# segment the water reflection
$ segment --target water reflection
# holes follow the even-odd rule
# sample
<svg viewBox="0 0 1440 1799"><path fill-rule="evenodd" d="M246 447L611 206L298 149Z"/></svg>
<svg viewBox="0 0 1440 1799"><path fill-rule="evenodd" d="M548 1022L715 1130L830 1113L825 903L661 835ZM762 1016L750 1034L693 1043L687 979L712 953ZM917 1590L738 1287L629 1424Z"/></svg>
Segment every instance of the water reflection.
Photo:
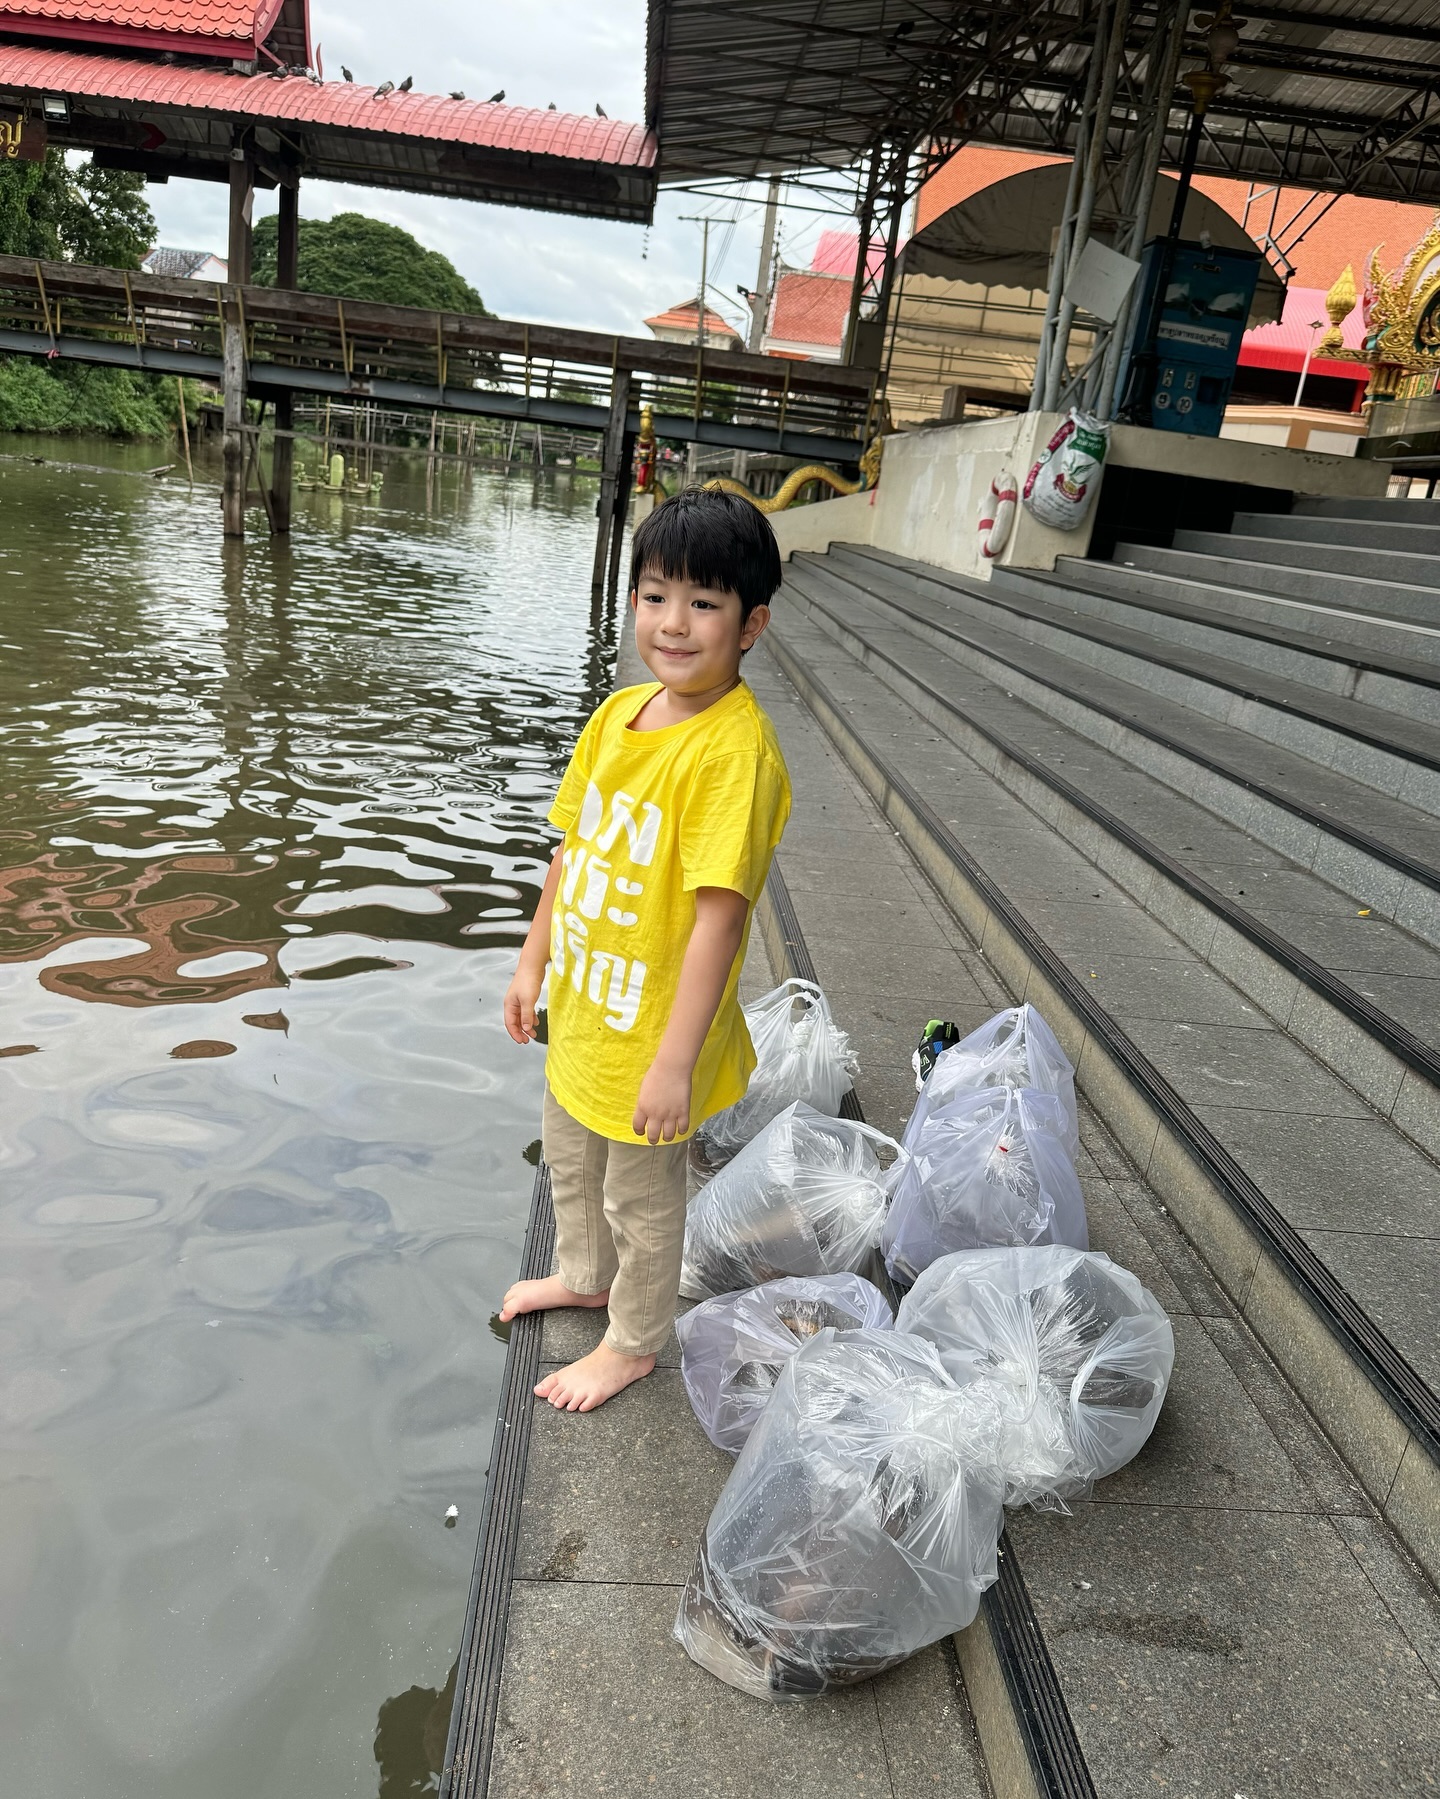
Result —
<svg viewBox="0 0 1440 1799"><path fill-rule="evenodd" d="M302 504L294 548L220 548L214 490L0 462L0 1142L0 1715L15 1789L214 1799L375 1793L426 1791L429 1720L459 1631L502 1353L486 1325L523 1235L541 1070L503 1038L496 1006L550 850L543 815L561 758L604 684L612 643L588 608L594 486L441 485L426 516L422 483L389 475L382 509Z"/></svg>

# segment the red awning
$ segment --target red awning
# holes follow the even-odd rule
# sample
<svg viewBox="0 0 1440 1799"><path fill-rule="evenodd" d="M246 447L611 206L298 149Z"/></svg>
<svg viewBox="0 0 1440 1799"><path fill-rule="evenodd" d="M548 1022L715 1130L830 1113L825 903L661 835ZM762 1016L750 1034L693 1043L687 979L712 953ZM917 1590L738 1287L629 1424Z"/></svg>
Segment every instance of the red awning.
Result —
<svg viewBox="0 0 1440 1799"><path fill-rule="evenodd" d="M1279 321L1248 330L1244 335L1239 360L1241 366L1299 373L1304 364L1307 351L1319 345L1329 328L1325 290L1291 286L1286 293L1284 311ZM1371 374L1367 364L1312 356L1309 367L1318 376L1332 376L1365 386ZM1341 326L1342 341L1346 349L1363 349L1364 329L1362 314L1358 304Z"/></svg>

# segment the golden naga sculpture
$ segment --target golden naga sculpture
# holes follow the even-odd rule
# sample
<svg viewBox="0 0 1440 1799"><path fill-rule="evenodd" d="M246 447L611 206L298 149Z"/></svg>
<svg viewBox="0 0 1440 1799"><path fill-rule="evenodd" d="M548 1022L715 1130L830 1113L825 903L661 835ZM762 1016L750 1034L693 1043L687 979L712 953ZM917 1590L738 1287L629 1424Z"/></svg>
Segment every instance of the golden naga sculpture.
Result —
<svg viewBox="0 0 1440 1799"><path fill-rule="evenodd" d="M883 452L883 433L889 427L887 414L886 422L872 436L860 459L860 479L851 481L825 464L808 464L790 472L773 496L763 497L743 483L728 477L715 477L704 485L736 493L748 499L762 512L772 513L784 510L794 504L803 488L813 482L827 485L839 494L847 495L874 488L878 483Z"/></svg>
<svg viewBox="0 0 1440 1799"><path fill-rule="evenodd" d="M891 429L888 407L882 407L883 417L859 460L860 479L851 481L826 464L808 464L791 472L773 496L763 497L745 484L730 477L718 476L704 483L707 488L734 492L748 499L763 513L779 512L794 504L801 491L813 481L826 485L844 496L875 487L879 478L885 432ZM651 404L641 406L640 430L636 441L633 491L637 494L651 493L661 500L670 496L657 471L657 444Z"/></svg>
<svg viewBox="0 0 1440 1799"><path fill-rule="evenodd" d="M1321 353L1340 359L1368 362L1372 370L1366 403L1427 397L1435 393L1440 375L1440 220L1440 215L1398 268L1388 274L1380 265L1380 246L1373 252L1361 304L1365 333L1361 351L1328 348L1342 320L1353 306L1353 299L1337 319L1342 278L1326 297L1333 328L1321 347Z"/></svg>

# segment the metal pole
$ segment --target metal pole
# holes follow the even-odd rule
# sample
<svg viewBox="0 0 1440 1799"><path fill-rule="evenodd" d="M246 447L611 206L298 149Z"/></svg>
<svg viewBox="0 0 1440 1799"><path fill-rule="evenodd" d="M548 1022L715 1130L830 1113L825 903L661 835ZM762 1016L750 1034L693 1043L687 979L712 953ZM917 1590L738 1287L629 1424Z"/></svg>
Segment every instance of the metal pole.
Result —
<svg viewBox="0 0 1440 1799"><path fill-rule="evenodd" d="M623 452L631 376L629 370L617 368L613 374L610 412L603 444L600 492L597 508L598 528L592 575L592 591L602 589L607 577L609 543L616 510L616 492Z"/></svg>
<svg viewBox="0 0 1440 1799"><path fill-rule="evenodd" d="M1108 139L1110 120L1129 11L1129 0L1116 0L1106 37L1099 92L1065 277L1067 285L1077 268L1088 238ZM1056 404L1063 381L1075 308L1073 303L1063 300L1063 294L1055 331L1042 410L1052 410Z"/></svg>
<svg viewBox="0 0 1440 1799"><path fill-rule="evenodd" d="M1097 14L1096 37L1087 66L1086 82L1077 128L1059 234L1051 261L1046 308L1043 320L1030 399L1030 410L1038 410L1043 399L1047 382L1055 328L1067 269L1081 169L1088 157L1089 134L1103 51L1103 30L1104 16L1103 7Z"/></svg>
<svg viewBox="0 0 1440 1799"><path fill-rule="evenodd" d="M772 282L771 262L773 257L778 205L781 184L779 177L771 177L767 194L757 276L756 291L751 300L751 324L746 348L754 353L760 350L769 308Z"/></svg>
<svg viewBox="0 0 1440 1799"><path fill-rule="evenodd" d="M868 277L869 250L881 164L881 150L878 143L872 151L865 193L858 218L859 230L856 267L853 275L842 358L843 362L853 365L861 304Z"/></svg>
<svg viewBox="0 0 1440 1799"><path fill-rule="evenodd" d="M1153 106L1134 206L1134 221L1125 246L1125 253L1138 260L1143 250L1172 107L1180 58L1190 11L1189 0L1178 0L1169 23L1168 35L1154 86ZM1097 400L1098 414L1106 420L1113 416L1121 359L1136 298L1133 286L1113 326Z"/></svg>

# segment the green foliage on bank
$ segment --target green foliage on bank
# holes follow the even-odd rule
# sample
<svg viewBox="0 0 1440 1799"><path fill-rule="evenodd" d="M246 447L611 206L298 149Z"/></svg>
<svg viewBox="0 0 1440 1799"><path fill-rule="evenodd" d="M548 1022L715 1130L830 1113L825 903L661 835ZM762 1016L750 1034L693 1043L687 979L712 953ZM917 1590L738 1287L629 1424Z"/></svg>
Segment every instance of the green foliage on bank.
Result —
<svg viewBox="0 0 1440 1799"><path fill-rule="evenodd" d="M64 260L134 269L155 239L156 225L145 197L143 176L84 163L71 168L61 150L51 150L43 162L0 162L0 252L45 260ZM0 431L99 434L148 438L167 438L178 424L179 397L175 381L121 369L11 356L0 360Z"/></svg>
<svg viewBox="0 0 1440 1799"><path fill-rule="evenodd" d="M480 295L441 253L425 249L411 234L396 226L351 211L326 220L299 221L298 285L302 290L373 302L489 316ZM278 220L273 214L256 223L253 242L253 278L257 285L274 286L277 274Z"/></svg>

